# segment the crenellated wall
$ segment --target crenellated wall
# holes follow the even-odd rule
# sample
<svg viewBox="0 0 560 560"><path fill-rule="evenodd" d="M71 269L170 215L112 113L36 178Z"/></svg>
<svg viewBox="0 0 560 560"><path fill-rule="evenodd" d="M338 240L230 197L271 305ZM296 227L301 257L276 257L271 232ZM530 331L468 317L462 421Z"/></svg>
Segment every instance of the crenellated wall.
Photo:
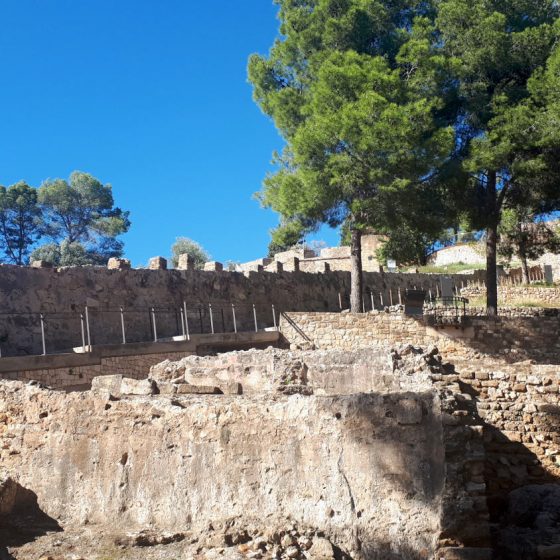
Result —
<svg viewBox="0 0 560 560"><path fill-rule="evenodd" d="M0 352L4 356L42 353L41 326L39 314L43 312L47 352L58 352L82 345L81 328L88 326L79 319L87 304L92 344L114 344L122 341L120 306L123 306L127 342L145 342L182 334L181 309L186 302L190 332L210 333L213 325L215 332L232 332L234 328L231 304L235 304L236 325L239 331L255 329L254 314L259 329L272 326L274 319L272 304L277 314L282 311L336 311L349 306L350 273L338 271L319 274L300 272L254 272L242 273L222 271L174 270L110 270L99 267L65 268L58 269L21 267L5 265L0 267ZM379 306L381 298L387 303L398 300L398 289L418 287L435 292L439 279L438 275L364 273L365 294L364 307L371 308L370 292L374 293L374 305ZM459 287L474 278L468 275L458 275L453 278ZM152 329L155 314L156 332ZM213 305L211 318L209 303Z"/></svg>

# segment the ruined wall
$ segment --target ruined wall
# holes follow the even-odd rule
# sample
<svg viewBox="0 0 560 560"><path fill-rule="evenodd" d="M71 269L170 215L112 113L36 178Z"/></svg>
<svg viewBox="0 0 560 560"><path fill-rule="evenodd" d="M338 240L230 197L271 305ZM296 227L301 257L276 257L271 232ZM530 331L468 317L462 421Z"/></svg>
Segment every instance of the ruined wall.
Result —
<svg viewBox="0 0 560 560"><path fill-rule="evenodd" d="M432 393L359 394L335 397L286 396L140 396L111 399L89 393L60 394L14 383L0 382L1 454L3 467L16 476L20 485L37 493L40 507L63 526L81 524L108 526L126 532L148 526L169 531L204 529L227 519L253 520L270 529L290 523L318 528L355 560L396 556L408 560L432 557L436 547L444 479L442 432L438 398Z"/></svg>
<svg viewBox="0 0 560 560"><path fill-rule="evenodd" d="M501 285L498 289L498 301L500 305L509 305L527 303L527 302L536 303L548 306L555 306L560 308L560 287L514 286ZM486 289L475 285L461 289L461 295L465 297L486 297Z"/></svg>
<svg viewBox="0 0 560 560"><path fill-rule="evenodd" d="M42 354L41 331L39 313L44 313L47 353L58 352L82 345L80 314L88 304L92 344L115 344L122 340L119 306L124 306L127 342L145 342L154 340L151 307L155 308L158 339L182 334L180 309L186 301L190 329L192 333L211 332L209 303L213 303L213 321L216 332L230 332L234 330L231 303L236 303L237 330L254 330L253 304L255 303L259 330L273 325L272 303L278 311L333 311L349 305L350 274L345 272L310 274L299 272L271 273L251 273L163 270L109 270L98 267L51 269L37 269L5 265L0 267L0 351L4 355ZM387 302L389 289L396 296L398 288L416 287L435 290L438 276L423 274L393 274L365 273L364 286L375 293L376 306L382 293ZM467 282L472 276L455 276L457 286ZM366 296L366 308L371 303Z"/></svg>
<svg viewBox="0 0 560 560"><path fill-rule="evenodd" d="M22 369L16 372L0 373L1 379L25 381L36 381L54 389L61 389L68 390L84 388L88 388L95 377L103 375L110 375L121 374L134 379L146 379L150 367L164 360L171 359L179 360L189 353L182 351L180 352L170 352L139 355L102 357L99 363L95 363L84 365L71 365L59 367L46 367L42 369Z"/></svg>
<svg viewBox="0 0 560 560"><path fill-rule="evenodd" d="M560 317L557 312L549 316L527 317L470 317L460 326L436 326L429 317L409 317L401 313L371 312L366 314L334 313L286 313L282 315L281 330L288 342L303 345L312 344L319 348L334 348L352 350L382 343L410 343L425 347L434 344L448 352L482 352L490 355L505 356L513 361L528 358L557 364L560 357Z"/></svg>

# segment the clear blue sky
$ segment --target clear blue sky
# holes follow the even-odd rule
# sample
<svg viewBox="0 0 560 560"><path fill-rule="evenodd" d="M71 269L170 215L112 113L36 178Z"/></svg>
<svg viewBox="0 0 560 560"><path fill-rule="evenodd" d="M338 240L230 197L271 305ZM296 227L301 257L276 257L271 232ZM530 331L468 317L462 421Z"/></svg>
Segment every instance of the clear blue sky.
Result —
<svg viewBox="0 0 560 560"><path fill-rule="evenodd" d="M177 236L190 236L208 249L216 260L247 260L264 255L269 239L268 230L278 222L274 213L262 210L252 197L270 166L271 152L283 145L273 126L253 102L246 76L247 58L253 52L267 53L277 33L278 23L272 0L252 0L201 2L186 0L8 0L0 3L0 127L0 184L9 185L21 179L36 187L46 178L66 177L74 170L86 171L112 185L116 204L131 211L132 229L124 237L127 255L135 265L145 264L150 256L169 254L169 247ZM320 232L319 237L336 244L335 232Z"/></svg>

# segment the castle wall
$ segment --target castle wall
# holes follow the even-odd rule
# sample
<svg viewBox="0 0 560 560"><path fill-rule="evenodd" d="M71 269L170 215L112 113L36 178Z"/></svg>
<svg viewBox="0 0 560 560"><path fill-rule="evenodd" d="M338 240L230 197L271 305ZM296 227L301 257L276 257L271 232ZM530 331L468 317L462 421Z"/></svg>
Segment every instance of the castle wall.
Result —
<svg viewBox="0 0 560 560"><path fill-rule="evenodd" d="M47 353L60 352L82 345L81 329L88 326L79 318L87 304L92 345L120 343L122 339L120 307L123 306L127 342L144 342L181 335L181 309L186 303L190 332L195 333L210 333L213 324L215 332L230 332L234 331L232 303L236 305L235 312L238 331L254 329L254 304L258 329L273 326L273 304L277 315L280 311L336 311L349 306L350 276L349 272L332 272L321 274L298 272L269 273L265 272L240 273L223 271L175 270L110 270L99 267L49 269L6 266L0 266L0 349L2 356L43 353L39 313L43 313ZM396 304L398 289L418 287L435 292L439 277L435 275L364 273L365 293L374 292L375 305L379 306L381 297L389 304L390 292ZM455 275L455 281L459 287L474 278L468 275ZM363 304L367 310L371 305L370 297L366 294ZM156 318L156 333L153 328L154 313ZM212 316L208 305L212 302Z"/></svg>

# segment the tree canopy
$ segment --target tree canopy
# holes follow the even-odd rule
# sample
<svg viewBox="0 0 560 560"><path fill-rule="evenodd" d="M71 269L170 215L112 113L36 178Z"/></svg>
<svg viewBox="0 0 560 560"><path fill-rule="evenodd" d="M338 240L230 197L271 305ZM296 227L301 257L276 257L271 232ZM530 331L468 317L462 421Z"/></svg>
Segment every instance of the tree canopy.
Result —
<svg viewBox="0 0 560 560"><path fill-rule="evenodd" d="M123 244L116 236L127 232L130 226L129 213L114 206L111 184L104 185L90 174L77 171L70 175L69 180L57 179L44 182L38 190L38 201L42 208L43 232L45 236L51 238L52 242L36 249L32 254L32 259L45 259L61 265L105 264L108 258L122 256Z"/></svg>
<svg viewBox="0 0 560 560"><path fill-rule="evenodd" d="M7 261L19 265L25 264L29 255L31 248L41 235L42 223L42 216L40 207L38 203L37 190L31 187L24 182L19 182L7 188L0 185L0 246Z"/></svg>
<svg viewBox="0 0 560 560"><path fill-rule="evenodd" d="M178 237L171 248L172 257L171 258L173 267L177 268L179 261L179 256L182 254L188 254L193 258L195 267L200 269L203 268L204 264L210 260L210 255L198 242L186 237Z"/></svg>
<svg viewBox="0 0 560 560"><path fill-rule="evenodd" d="M254 97L265 113L271 116L288 144L284 152L276 157L277 171L266 178L260 197L263 204L279 212L282 218L281 230L288 230L293 238L297 232L311 231L323 222L335 227L346 221L351 233L353 259L351 306L354 311L361 308L361 231L373 223L384 223L379 197L397 197L421 181L429 187L431 173L453 148L453 129L437 114L445 105L446 59L438 56L428 39L433 31L428 17L432 12L429 3L416 1L376 2L322 0L303 2L279 0L282 38L276 41L268 57L253 55L249 62L249 76L254 86ZM423 67L414 75L412 67Z"/></svg>
<svg viewBox="0 0 560 560"><path fill-rule="evenodd" d="M525 207L529 198L544 212L559 208L560 74L558 3L554 0L396 0L279 0L280 33L268 56L253 55L248 64L256 102L271 117L287 143L282 154L275 154L276 172L266 177L260 199L264 206L277 210L281 217L279 229L272 233L276 246L324 223L335 227L344 222L352 233L352 310L360 310L361 273L360 234L366 226L389 235L389 246L420 260L427 245L448 228L464 222L469 229L485 229L487 243L488 313L497 313L496 262L498 228L504 210Z"/></svg>

